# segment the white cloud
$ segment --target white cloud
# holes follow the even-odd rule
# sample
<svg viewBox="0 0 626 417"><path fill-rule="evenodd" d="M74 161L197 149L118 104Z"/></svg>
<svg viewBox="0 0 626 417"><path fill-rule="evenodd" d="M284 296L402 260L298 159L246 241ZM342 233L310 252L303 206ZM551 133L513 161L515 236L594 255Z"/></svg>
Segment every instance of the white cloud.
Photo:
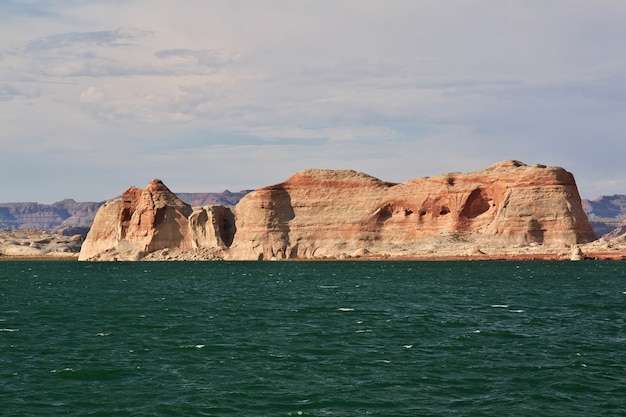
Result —
<svg viewBox="0 0 626 417"><path fill-rule="evenodd" d="M51 35L35 39L29 42L24 49L26 53L39 52L49 52L60 49L75 48L115 47L120 47L129 46L136 43L136 41L142 34L131 31L115 30L106 30L108 31L86 32L70 32Z"/></svg>
<svg viewBox="0 0 626 417"><path fill-rule="evenodd" d="M104 94L100 88L92 86L81 92L79 100L83 103L93 103L103 100Z"/></svg>

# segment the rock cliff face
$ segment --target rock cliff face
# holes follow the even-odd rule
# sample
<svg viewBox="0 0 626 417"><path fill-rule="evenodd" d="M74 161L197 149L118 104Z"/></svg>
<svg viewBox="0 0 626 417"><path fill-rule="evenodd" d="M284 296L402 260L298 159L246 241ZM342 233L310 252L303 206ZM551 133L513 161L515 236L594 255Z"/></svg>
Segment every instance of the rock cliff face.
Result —
<svg viewBox="0 0 626 417"><path fill-rule="evenodd" d="M474 173L453 173L396 184L388 183L355 171L305 170L295 174L285 182L253 191L238 202L233 212L222 206L191 207L179 200L157 179L144 190L131 187L121 199L108 202L98 213L80 255L81 260L108 259L139 259L163 249L177 252L177 259L202 249L212 257L232 259L338 258L369 255L407 257L431 254L443 257L504 252L511 248L539 247L548 250L562 250L568 253L571 246L597 239L581 206L581 200L572 174L559 167L529 166L517 161L505 161Z"/></svg>
<svg viewBox="0 0 626 417"><path fill-rule="evenodd" d="M536 245L568 247L574 244L590 242L596 238L582 209L581 202L573 176L562 168L537 166L531 167L516 161L505 161L478 172L464 174L456 173L418 179L395 185L353 171L330 171L310 170L302 171L283 183L251 192L236 206L237 230L230 256L235 258L258 259L308 257L334 257L342 254L385 253L395 256L415 254L430 246L453 246L460 242L486 247Z"/></svg>
<svg viewBox="0 0 626 417"><path fill-rule="evenodd" d="M145 189L131 187L123 193L121 198L109 201L102 206L95 217L94 222L81 249L79 260L138 260L150 253L164 249L188 250L207 247L219 249L225 246L224 241L230 243L232 239L229 224L234 223L229 209L222 206L207 206L194 209L182 201L159 180L151 181Z"/></svg>

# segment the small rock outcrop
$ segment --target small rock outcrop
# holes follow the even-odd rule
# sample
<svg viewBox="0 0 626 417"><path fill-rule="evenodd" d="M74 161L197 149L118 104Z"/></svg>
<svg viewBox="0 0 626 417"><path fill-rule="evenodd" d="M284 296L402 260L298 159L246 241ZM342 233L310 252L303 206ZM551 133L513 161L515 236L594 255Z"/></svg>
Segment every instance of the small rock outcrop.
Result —
<svg viewBox="0 0 626 417"><path fill-rule="evenodd" d="M228 226L221 226L229 220L229 209L221 206L215 207L207 206L194 209L182 201L159 180L155 179L151 181L145 189L132 187L125 191L120 198L109 201L100 208L80 252L79 260L138 260L153 252L165 249L173 249L185 251L201 247L212 247L221 248L232 241Z"/></svg>
<svg viewBox="0 0 626 417"><path fill-rule="evenodd" d="M80 234L68 235L64 234L65 230L56 230L52 231L40 230L0 230L0 260L5 259L30 259L34 258L43 259L76 259L81 248L83 238Z"/></svg>
<svg viewBox="0 0 626 417"><path fill-rule="evenodd" d="M484 170L471 173L455 173L416 179L400 184L389 183L356 171L307 169L295 174L285 182L255 190L241 199L233 211L223 206L192 207L181 201L158 180L154 180L143 190L132 187L119 199L107 202L98 213L81 251L80 260L142 259L151 253L151 260L162 250L177 258L197 259L200 253L209 253L211 258L261 260L302 258L307 259L361 257L486 257L513 252L560 252L565 260L571 256L570 247L593 241L596 237L583 210L573 175L560 167L528 166L518 161L502 161Z"/></svg>

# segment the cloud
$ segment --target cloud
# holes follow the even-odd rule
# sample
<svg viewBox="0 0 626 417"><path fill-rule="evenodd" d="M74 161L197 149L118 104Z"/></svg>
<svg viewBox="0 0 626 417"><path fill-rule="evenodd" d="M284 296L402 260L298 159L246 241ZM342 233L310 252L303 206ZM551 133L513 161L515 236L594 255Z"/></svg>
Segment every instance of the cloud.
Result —
<svg viewBox="0 0 626 417"><path fill-rule="evenodd" d="M103 99L104 94L100 88L91 86L85 90L81 93L79 98L80 102L85 103L94 103L99 101Z"/></svg>
<svg viewBox="0 0 626 417"><path fill-rule="evenodd" d="M115 30L111 31L77 32L60 33L36 39L28 43L24 49L25 52L50 51L57 49L61 49L75 47L121 47L133 45L133 41L135 41L142 36L141 32L136 33L126 30Z"/></svg>
<svg viewBox="0 0 626 417"><path fill-rule="evenodd" d="M24 47L10 52L14 60L23 68L25 73L30 74L34 79L51 78L55 81L59 81L63 77L123 77L143 75L150 76L168 72L141 60L140 44L150 37L149 32L138 30L115 30L113 31L81 32L68 32L37 38L28 42Z"/></svg>
<svg viewBox="0 0 626 417"><path fill-rule="evenodd" d="M43 7L36 2L28 2L20 0L3 0L2 8L4 12L0 14L0 20L7 20L16 16L39 17L51 17L56 14L47 8Z"/></svg>
<svg viewBox="0 0 626 417"><path fill-rule="evenodd" d="M27 95L16 88L9 84L0 84L0 101L8 101L20 97L24 97Z"/></svg>
<svg viewBox="0 0 626 417"><path fill-rule="evenodd" d="M612 178L626 178L626 168L614 157L625 153L626 121L621 113L626 97L622 40L626 35L626 4L609 0L594 1L506 2L490 0L435 2L411 0L265 2L201 0L175 1L34 0L22 2L8 0L0 27L0 122L4 128L0 144L20 151L24 160L39 162L46 152L28 157L28 149L58 150L59 162L70 149L74 159L90 160L95 173L84 172L81 179L99 182L107 164L122 168L133 164L133 173L152 172L156 166L183 183L201 184L209 166L216 168L209 181L217 187L233 188L251 177L258 186L283 179L306 165L358 169L392 182L445 171L481 169L500 159L520 159L528 163L562 165L584 179L585 193L620 187ZM63 184L63 173L53 173L57 184ZM22 189L35 189L38 185L25 182ZM53 193L53 185L38 191ZM124 148L124 155L110 151Z"/></svg>
<svg viewBox="0 0 626 417"><path fill-rule="evenodd" d="M228 56L223 52L215 50L194 50L182 48L174 48L176 49L161 50L155 52L154 56L160 59L179 60L179 62L192 61L193 64L204 67L221 67L236 60L238 56Z"/></svg>

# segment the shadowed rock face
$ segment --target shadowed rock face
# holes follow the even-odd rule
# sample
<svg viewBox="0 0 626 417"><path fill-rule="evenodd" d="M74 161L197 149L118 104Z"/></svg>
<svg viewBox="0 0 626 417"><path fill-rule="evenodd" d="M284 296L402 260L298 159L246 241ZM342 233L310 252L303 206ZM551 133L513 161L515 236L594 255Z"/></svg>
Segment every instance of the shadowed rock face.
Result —
<svg viewBox="0 0 626 417"><path fill-rule="evenodd" d="M474 173L455 173L413 180L400 184L392 184L355 171L305 170L295 174L285 182L256 190L244 197L232 212L223 206L210 206L193 209L179 200L160 181L154 180L144 191L131 187L121 199L108 202L98 214L81 252L80 259L139 259L148 253L167 248L180 250L209 249L227 259L271 259L337 257L344 254L383 253L399 256L416 254L433 245L464 243L459 247L465 250L472 245L487 246L539 245L565 247L591 241L596 238L582 209L580 197L572 174L559 167L529 166L517 161L505 161Z"/></svg>

